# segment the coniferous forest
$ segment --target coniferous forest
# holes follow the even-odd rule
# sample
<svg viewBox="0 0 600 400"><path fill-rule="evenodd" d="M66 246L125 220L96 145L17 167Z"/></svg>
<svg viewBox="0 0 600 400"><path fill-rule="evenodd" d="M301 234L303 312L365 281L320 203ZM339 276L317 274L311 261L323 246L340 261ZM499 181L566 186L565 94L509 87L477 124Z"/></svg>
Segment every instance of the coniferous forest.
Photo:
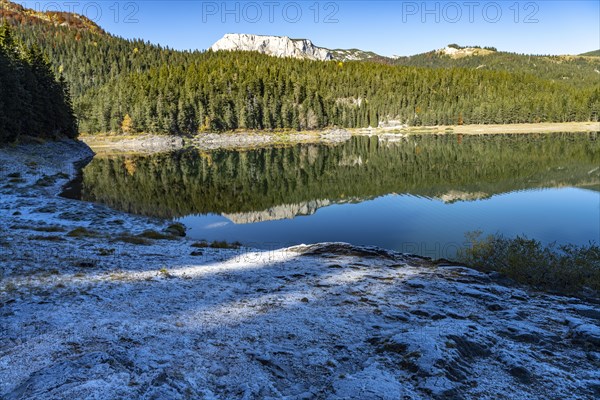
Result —
<svg viewBox="0 0 600 400"><path fill-rule="evenodd" d="M139 40L127 40L110 35L84 17L73 14L56 13L39 18L20 6L7 2L1 16L14 27L16 37L27 47L37 46L50 57L55 73L60 72L70 87L80 131L88 133L135 133L193 134L204 131L218 131L273 129L305 130L332 127L349 128L375 126L386 120L397 120L409 125L482 124L587 121L597 121L600 114L600 91L594 71L594 61L556 62L538 56L543 69L533 71L522 56L501 54L492 67L479 69L465 62L444 61L429 63L417 57L413 61L398 60L395 65L377 61L327 62L276 58L248 52L176 51ZM557 74L572 79L558 79Z"/></svg>
<svg viewBox="0 0 600 400"><path fill-rule="evenodd" d="M52 70L49 62L39 48L34 45L23 47L16 42L8 26L1 26L0 31L0 143L12 142L22 136L47 137L65 136L74 139L78 134L78 129L71 102L67 84L62 76L56 77Z"/></svg>
<svg viewBox="0 0 600 400"><path fill-rule="evenodd" d="M457 124L461 120L466 124L584 121L597 120L600 103L600 92L596 89L585 90L544 80L525 74L513 74L502 71L481 71L466 69L438 69L389 66L363 62L341 63L279 59L248 52L224 53L207 52L199 55L191 62L154 68L144 73L134 73L87 92L80 97L79 107L83 130L90 132L116 131L121 129L133 132L155 132L177 134L191 134L201 130L219 131L241 129L314 129L332 126L353 128L375 126L381 121L389 118L413 125Z"/></svg>

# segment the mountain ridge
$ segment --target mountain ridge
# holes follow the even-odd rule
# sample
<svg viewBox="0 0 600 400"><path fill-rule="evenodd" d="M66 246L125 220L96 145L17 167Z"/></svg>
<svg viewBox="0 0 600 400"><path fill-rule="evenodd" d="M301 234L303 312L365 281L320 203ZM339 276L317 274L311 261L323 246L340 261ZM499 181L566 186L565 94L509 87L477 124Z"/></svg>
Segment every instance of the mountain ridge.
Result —
<svg viewBox="0 0 600 400"><path fill-rule="evenodd" d="M379 55L373 52L359 49L332 49L316 46L310 39L292 39L286 36L276 36L229 33L209 48L214 51L224 50L235 51L254 51L270 56L323 61L355 61L379 63L398 66L436 68L461 68L477 70L481 69L529 74L556 82L565 82L578 87L584 87L595 81L600 73L600 61L590 52L583 55L529 55L500 51L494 47L483 47L475 45L465 46L450 44L442 48L410 56L398 56L388 57Z"/></svg>
<svg viewBox="0 0 600 400"><path fill-rule="evenodd" d="M372 51L355 48L346 49L340 48L329 48L315 45L311 39L303 38L291 38L285 35L263 35L247 33L227 33L210 47L209 50L218 51L224 50L233 51L256 51L263 54L279 57L286 57L324 61L371 61L393 63L397 60L435 54L439 56L446 56L452 59L456 59L503 54L518 56L553 58L584 58L600 56L600 50L579 54L528 54L505 51L501 51L493 47L475 45L467 46L460 46L456 44L449 44L445 47L407 56L383 56Z"/></svg>
<svg viewBox="0 0 600 400"><path fill-rule="evenodd" d="M286 36L274 36L247 34L228 33L209 48L213 51L256 51L260 53L278 57L286 57L324 61L328 61L333 59L332 55L327 49L316 46L308 39L292 39Z"/></svg>
<svg viewBox="0 0 600 400"><path fill-rule="evenodd" d="M260 53L272 56L323 61L363 61L374 58L381 57L376 53L355 48L349 49L330 49L315 45L310 39L300 38L291 38L287 36L263 35L240 33L228 33L212 45L208 50L217 51L256 51Z"/></svg>

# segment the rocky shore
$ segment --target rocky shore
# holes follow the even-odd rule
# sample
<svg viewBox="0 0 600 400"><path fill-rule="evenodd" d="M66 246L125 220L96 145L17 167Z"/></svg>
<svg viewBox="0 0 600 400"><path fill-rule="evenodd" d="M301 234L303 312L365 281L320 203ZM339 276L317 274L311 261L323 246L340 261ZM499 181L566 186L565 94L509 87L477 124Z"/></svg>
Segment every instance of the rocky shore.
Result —
<svg viewBox="0 0 600 400"><path fill-rule="evenodd" d="M153 153L179 150L189 145L203 151L219 149L248 149L278 145L290 145L305 143L337 144L349 140L353 135L370 136L377 136L382 140L392 142L404 140L407 135L416 134L496 135L501 134L529 134L534 133L541 134L570 132L574 133L589 132L600 132L600 122L571 122L569 123L505 124L493 125L432 126L412 127L391 124L376 128L346 129L331 129L318 131L278 133L265 131L261 132L213 133L202 133L194 137L184 138L177 136L144 134L135 136L86 135L82 137L83 141L100 153L131 152Z"/></svg>
<svg viewBox="0 0 600 400"><path fill-rule="evenodd" d="M184 138L176 136L144 135L130 137L93 135L83 136L83 141L100 153L116 153L131 152L154 153L179 150L187 146L191 146L203 151L222 149L250 149L260 147L279 145L290 145L302 143L315 143L336 144L349 140L353 133L342 129L336 129L319 132L291 133L287 134L281 133L257 132L235 133L205 133L189 138Z"/></svg>
<svg viewBox="0 0 600 400"><path fill-rule="evenodd" d="M382 250L331 243L265 251L243 248L214 248L184 239L182 230L168 221L150 219L114 211L104 206L60 198L61 187L77 173L74 164L92 156L91 150L78 141L0 148L0 399L128 398L167 399L503 399L594 398L600 396L600 305L574 298L553 296L529 290L495 274L485 274L463 267Z"/></svg>

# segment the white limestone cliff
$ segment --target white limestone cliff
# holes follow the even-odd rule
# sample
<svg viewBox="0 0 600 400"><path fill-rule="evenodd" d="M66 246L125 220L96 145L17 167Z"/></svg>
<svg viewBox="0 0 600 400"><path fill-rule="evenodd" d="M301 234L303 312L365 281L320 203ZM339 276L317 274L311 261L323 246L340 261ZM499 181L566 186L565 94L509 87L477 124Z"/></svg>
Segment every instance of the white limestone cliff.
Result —
<svg viewBox="0 0 600 400"><path fill-rule="evenodd" d="M286 36L267 36L248 34L227 34L214 44L210 49L214 51L219 51L223 50L230 51L257 51L261 53L278 57L286 57L324 61L333 59L331 52L327 49L316 46L308 39L292 39Z"/></svg>

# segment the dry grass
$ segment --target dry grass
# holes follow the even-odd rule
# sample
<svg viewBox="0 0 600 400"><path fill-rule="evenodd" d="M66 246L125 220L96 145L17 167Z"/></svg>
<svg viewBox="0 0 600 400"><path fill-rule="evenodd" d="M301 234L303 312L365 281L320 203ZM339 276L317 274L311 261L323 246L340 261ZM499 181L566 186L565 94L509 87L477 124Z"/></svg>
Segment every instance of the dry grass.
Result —
<svg viewBox="0 0 600 400"><path fill-rule="evenodd" d="M438 133L449 133L450 131L454 134L479 135L484 134L519 134L542 133L582 132L596 132L600 131L600 123L596 122L570 122L568 123L537 123L515 124L474 125L462 125L429 127L414 127L408 128L407 132L411 133L412 130L418 130L429 129L433 132Z"/></svg>
<svg viewBox="0 0 600 400"><path fill-rule="evenodd" d="M147 230L142 233L138 235L138 237L147 239L158 240L177 240L177 237L174 236L170 234L165 234L152 230Z"/></svg>
<svg viewBox="0 0 600 400"><path fill-rule="evenodd" d="M41 227L35 227L31 229L38 232L55 233L59 232L63 232L66 230L62 227L58 226L45 226Z"/></svg>
<svg viewBox="0 0 600 400"><path fill-rule="evenodd" d="M34 241L43 241L56 242L60 242L65 240L62 236L58 236L52 235L50 236L36 235L35 236L31 236L27 239Z"/></svg>
<svg viewBox="0 0 600 400"><path fill-rule="evenodd" d="M93 231L83 227L79 227L74 229L67 234L68 237L79 238L96 238L100 236L101 235L97 232Z"/></svg>
<svg viewBox="0 0 600 400"><path fill-rule="evenodd" d="M458 256L459 260L470 267L486 272L497 271L518 282L526 284L542 290L563 294L576 295L588 288L600 294L600 246L594 243L584 246L567 245L557 246L553 244L545 246L538 241L524 237L509 238L499 235L491 235L482 239L479 231L466 236L472 246L460 252Z"/></svg>
<svg viewBox="0 0 600 400"><path fill-rule="evenodd" d="M149 245L153 243L148 239L142 237L129 235L130 234L121 234L113 239L114 242L122 242L137 245Z"/></svg>
<svg viewBox="0 0 600 400"><path fill-rule="evenodd" d="M116 250L111 248L99 248L97 254L100 256L109 256L114 255Z"/></svg>

